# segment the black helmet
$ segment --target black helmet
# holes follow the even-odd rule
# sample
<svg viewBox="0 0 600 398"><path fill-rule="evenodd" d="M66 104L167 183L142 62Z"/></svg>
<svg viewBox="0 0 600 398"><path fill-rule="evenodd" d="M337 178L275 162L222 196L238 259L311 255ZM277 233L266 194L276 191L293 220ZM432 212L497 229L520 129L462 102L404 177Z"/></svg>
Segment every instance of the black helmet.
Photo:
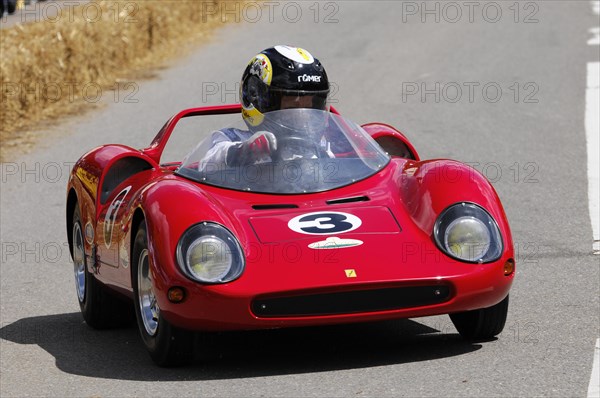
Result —
<svg viewBox="0 0 600 398"><path fill-rule="evenodd" d="M301 48L279 45L264 50L251 59L243 74L240 87L243 119L251 126L257 126L262 123L264 113L287 108L303 108L326 109L329 84L325 70L319 61L307 51Z"/></svg>

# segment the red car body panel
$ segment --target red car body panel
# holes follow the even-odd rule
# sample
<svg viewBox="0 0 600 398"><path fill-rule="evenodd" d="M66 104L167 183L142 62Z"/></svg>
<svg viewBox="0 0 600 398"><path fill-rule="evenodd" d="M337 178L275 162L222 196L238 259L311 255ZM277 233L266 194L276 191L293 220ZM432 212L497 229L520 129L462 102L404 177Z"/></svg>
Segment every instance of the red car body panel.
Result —
<svg viewBox="0 0 600 398"><path fill-rule="evenodd" d="M400 141L412 152L412 159L395 157L379 172L361 181L329 191L309 194L279 195L235 191L198 183L174 174L174 166L159 166L160 157L174 126L181 117L240 112L239 104L186 110L173 117L161 130L148 148L137 150L119 145L107 145L88 152L75 164L68 186L68 207L78 202L86 232L85 249L88 267L103 284L125 295L132 296L130 257L136 220L142 215L147 225L149 258L156 297L162 314L174 326L192 330L223 330L286 327L426 316L465 311L492 306L507 297L515 272L505 277L504 264L515 259L508 221L495 190L483 176L468 166L452 160L420 160L416 151L404 135L390 126L370 123L364 127L374 138L391 137ZM259 316L251 307L256 300L330 293L361 291L410 286L443 286L450 290L445 302L398 309L298 316ZM204 221L216 222L230 230L242 246L246 259L245 270L237 280L223 284L201 284L186 277L177 265L176 248L182 234L193 225ZM503 242L502 256L495 262L474 264L457 261L440 251L433 239L433 226L439 214L449 206L459 202L473 202L484 208L497 222ZM313 249L308 246L327 237L296 233L288 227L288 222L296 216L319 211L340 211L357 216L363 221L359 228L335 236L362 241L358 246L333 249ZM175 286L184 288L187 297L182 303L173 303L166 298L168 289ZM347 198L360 198L348 203ZM67 224L71 211L67 208ZM285 209L274 205L288 205Z"/></svg>

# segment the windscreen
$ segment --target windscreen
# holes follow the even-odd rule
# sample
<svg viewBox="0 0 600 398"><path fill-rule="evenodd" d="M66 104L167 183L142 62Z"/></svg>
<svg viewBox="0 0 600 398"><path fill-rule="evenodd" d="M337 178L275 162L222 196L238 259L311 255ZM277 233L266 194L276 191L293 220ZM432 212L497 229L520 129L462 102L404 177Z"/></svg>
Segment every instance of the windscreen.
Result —
<svg viewBox="0 0 600 398"><path fill-rule="evenodd" d="M197 182L234 190L278 194L295 194L321 192L341 187L366 178L378 172L388 163L389 157L361 127L342 117L329 112L315 109L293 108L266 113L258 126L248 127L244 122L214 131L188 154L176 173Z"/></svg>

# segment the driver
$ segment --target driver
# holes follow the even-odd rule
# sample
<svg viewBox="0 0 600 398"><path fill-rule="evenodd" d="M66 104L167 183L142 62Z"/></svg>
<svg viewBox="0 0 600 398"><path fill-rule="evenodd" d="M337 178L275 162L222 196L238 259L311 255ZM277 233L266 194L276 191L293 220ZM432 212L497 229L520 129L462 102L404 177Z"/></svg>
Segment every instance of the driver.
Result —
<svg viewBox="0 0 600 398"><path fill-rule="evenodd" d="M240 89L242 110L242 116L249 130L230 128L214 132L212 136L212 146L200 164L201 171L208 165L240 166L271 161L278 148L278 138L266 124L264 113L291 108L301 108L326 110L329 91L329 83L324 66L306 50L296 47L279 45L264 50L251 59L242 76ZM302 120L302 112L295 116L301 120L285 120L285 124L300 128L309 120Z"/></svg>

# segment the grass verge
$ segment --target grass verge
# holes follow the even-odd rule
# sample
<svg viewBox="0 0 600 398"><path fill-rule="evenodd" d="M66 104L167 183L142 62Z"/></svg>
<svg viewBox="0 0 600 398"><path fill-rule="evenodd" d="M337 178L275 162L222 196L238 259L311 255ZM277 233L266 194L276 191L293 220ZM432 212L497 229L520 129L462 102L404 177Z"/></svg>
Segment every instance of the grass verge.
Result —
<svg viewBox="0 0 600 398"><path fill-rule="evenodd" d="M36 139L36 131L42 125L78 112L91 103L98 102L98 95L119 89L119 85L129 77L146 73L179 53L189 44L197 44L207 39L212 31L222 24L221 15L216 12L224 1L176 0L139 0L129 1L96 1L62 9L58 15L44 18L42 14L39 21L10 27L0 30L0 161L4 161L14 148L32 145Z"/></svg>

